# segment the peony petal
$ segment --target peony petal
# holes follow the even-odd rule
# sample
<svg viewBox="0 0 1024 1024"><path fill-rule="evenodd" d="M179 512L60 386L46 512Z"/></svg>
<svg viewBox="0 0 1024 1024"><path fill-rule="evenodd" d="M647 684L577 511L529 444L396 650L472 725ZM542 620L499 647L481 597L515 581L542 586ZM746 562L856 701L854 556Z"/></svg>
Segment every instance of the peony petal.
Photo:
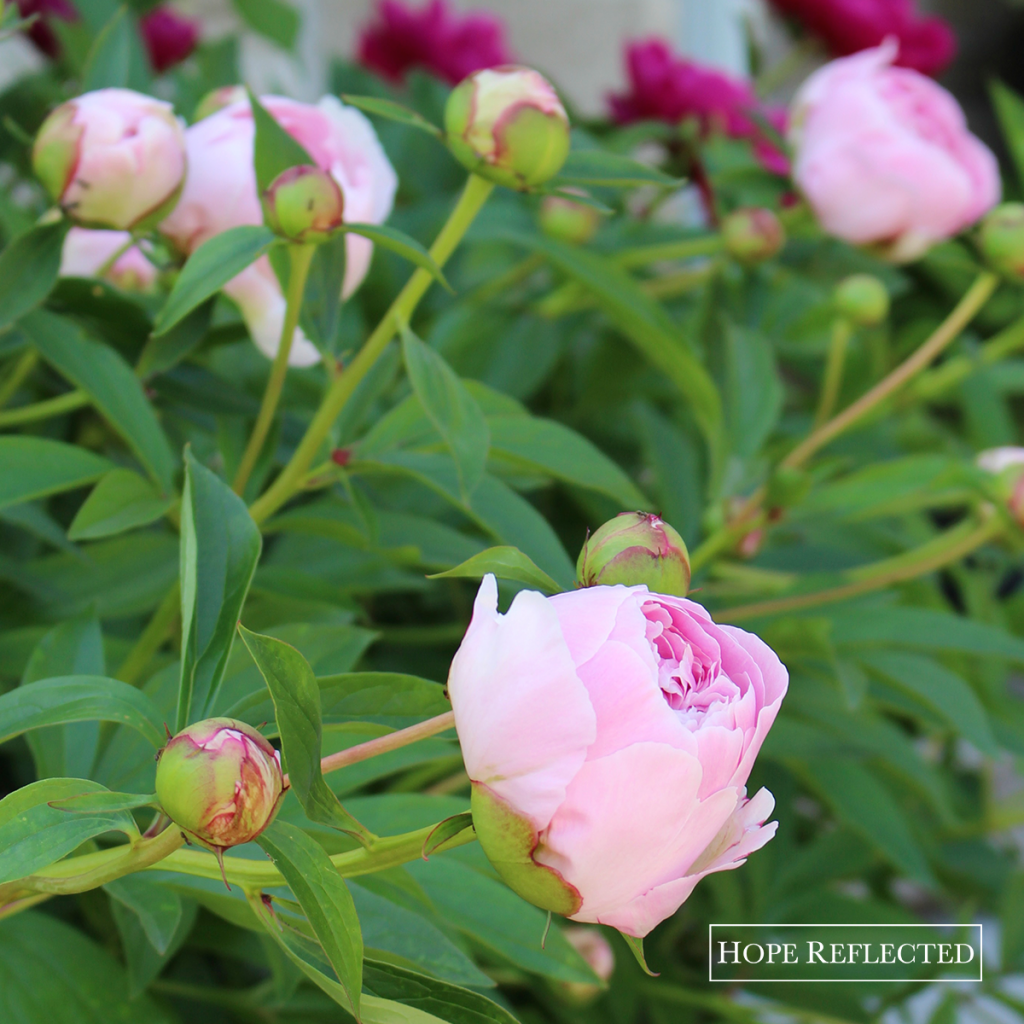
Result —
<svg viewBox="0 0 1024 1024"><path fill-rule="evenodd" d="M621 607L630 600L630 595L635 592L646 593L647 587L628 588L621 585L611 586L594 586L556 595L548 599L558 616L564 638L575 664L580 665L592 659L612 633ZM642 627L639 636L643 637Z"/></svg>
<svg viewBox="0 0 1024 1024"><path fill-rule="evenodd" d="M584 686L576 674L553 604L537 592L520 591L505 616L497 613L497 584L490 574L483 579L474 606L473 619L451 666L448 685L467 772L473 781L484 783L543 830L564 798L567 786L584 761L587 749L596 739L596 717Z"/></svg>

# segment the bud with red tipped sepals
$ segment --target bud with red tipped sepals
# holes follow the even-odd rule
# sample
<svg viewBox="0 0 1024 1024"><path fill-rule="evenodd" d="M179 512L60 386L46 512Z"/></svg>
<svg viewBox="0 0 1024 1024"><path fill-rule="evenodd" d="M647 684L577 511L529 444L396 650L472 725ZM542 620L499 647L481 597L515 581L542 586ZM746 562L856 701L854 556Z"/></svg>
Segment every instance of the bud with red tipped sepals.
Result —
<svg viewBox="0 0 1024 1024"><path fill-rule="evenodd" d="M785 245L785 231L780 221L772 211L762 208L741 208L726 216L722 224L722 235L724 246L729 255L741 263L752 264L766 260L776 255Z"/></svg>
<svg viewBox="0 0 1024 1024"><path fill-rule="evenodd" d="M548 181L561 169L569 152L570 145L568 116L553 87L539 72L525 67L505 65L476 72L464 79L449 96L445 112L446 141L453 154L469 170L487 179L514 189L524 190Z"/></svg>
<svg viewBox="0 0 1024 1024"><path fill-rule="evenodd" d="M158 756L156 792L163 810L181 829L205 845L219 850L254 840L273 820L284 793L280 754L260 733L247 724L228 718L214 718L195 723L171 738Z"/></svg>
<svg viewBox="0 0 1024 1024"><path fill-rule="evenodd" d="M990 211L982 221L978 240L981 251L988 263L999 272L1016 279L1024 279L1024 203L1011 202L1001 204Z"/></svg>
<svg viewBox="0 0 1024 1024"><path fill-rule="evenodd" d="M678 532L656 515L640 512L626 513L619 515L602 526L585 542L577 563L577 585L585 587L622 584L627 586L646 585L651 592L684 597L689 590L691 572L687 546Z"/></svg>
<svg viewBox="0 0 1024 1024"><path fill-rule="evenodd" d="M127 230L150 226L166 216L177 200L186 174L185 134L170 104L126 89L112 88L86 93L57 107L42 124L31 153L34 171L70 219L87 227Z"/></svg>
<svg viewBox="0 0 1024 1024"><path fill-rule="evenodd" d="M981 469L995 476L994 486L998 496L1017 523L1024 527L1024 448L1012 446L1004 446L983 451L976 456L976 463Z"/></svg>
<svg viewBox="0 0 1024 1024"><path fill-rule="evenodd" d="M550 237L579 245L588 243L597 231L600 224L600 213L592 206L575 200L566 195L547 195L541 203L539 219L541 230Z"/></svg>
<svg viewBox="0 0 1024 1024"><path fill-rule="evenodd" d="M865 274L854 274L841 281L835 291L834 299L837 311L854 325L861 327L872 327L880 324L888 317L889 307L889 295L882 281L873 275Z"/></svg>
<svg viewBox="0 0 1024 1024"><path fill-rule="evenodd" d="M276 177L263 194L262 201L269 226L278 234L296 243L318 244L326 241L344 222L344 197L338 184L329 172L312 165L302 165L289 168Z"/></svg>

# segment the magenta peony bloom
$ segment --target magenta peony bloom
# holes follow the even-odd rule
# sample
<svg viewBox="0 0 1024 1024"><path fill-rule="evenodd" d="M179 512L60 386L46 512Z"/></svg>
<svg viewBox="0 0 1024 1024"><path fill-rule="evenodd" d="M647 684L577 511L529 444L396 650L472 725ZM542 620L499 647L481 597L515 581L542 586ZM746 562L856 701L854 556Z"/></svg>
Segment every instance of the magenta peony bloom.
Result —
<svg viewBox="0 0 1024 1024"><path fill-rule="evenodd" d="M77 10L69 0L15 0L22 19L37 15L37 19L25 32L35 46L43 53L52 58L59 56L61 48L58 38L49 23L50 18L71 23L79 18Z"/></svg>
<svg viewBox="0 0 1024 1024"><path fill-rule="evenodd" d="M770 0L778 11L799 21L808 31L822 40L834 55L843 56L878 45L890 36L896 38L900 45L897 64L933 76L943 72L956 54L956 38L951 27L941 17L921 16L915 9L914 0Z"/></svg>
<svg viewBox="0 0 1024 1024"><path fill-rule="evenodd" d="M183 16L166 6L158 6L148 13L139 21L139 28L154 70L159 74L182 62L192 53L199 41L200 26L198 21Z"/></svg>
<svg viewBox="0 0 1024 1024"><path fill-rule="evenodd" d="M481 584L469 629L452 663L448 685L466 768L472 782L474 823L483 849L506 882L529 901L582 922L606 924L639 938L677 910L705 874L735 868L773 836L777 825L765 823L775 804L764 789L748 800L744 790L758 752L778 712L788 684L788 673L772 650L757 637L738 628L714 623L705 608L684 598L650 593L645 586L595 586L547 598L530 591L519 592L506 615L498 614L495 577L487 575Z"/></svg>
<svg viewBox="0 0 1024 1024"><path fill-rule="evenodd" d="M998 201L1001 187L997 161L988 148L969 131L963 112L953 97L933 81L912 69L892 67L896 44L892 40L883 46L833 61L812 75L799 90L791 109L791 140L795 148L794 179L826 231L853 244L883 246L888 256L898 262L917 258L931 246L969 227Z"/></svg>
<svg viewBox="0 0 1024 1024"><path fill-rule="evenodd" d="M494 14L474 13L460 18L441 0L433 0L419 8L409 8L398 0L381 0L376 11L376 20L362 31L357 59L366 67L393 81L401 81L412 68L423 68L454 86L473 71L511 63L513 59L505 43L503 23Z"/></svg>
<svg viewBox="0 0 1024 1024"><path fill-rule="evenodd" d="M609 95L608 100L612 117L621 124L644 120L660 120L675 124L689 118L696 119L704 135L723 130L729 137L751 139L757 157L767 169L782 175L788 174L788 160L771 142L756 119L763 118L779 131L785 128L785 112L762 106L748 83L735 79L724 73L674 55L667 43L657 38L630 43L626 51L626 67L630 85L628 91Z"/></svg>

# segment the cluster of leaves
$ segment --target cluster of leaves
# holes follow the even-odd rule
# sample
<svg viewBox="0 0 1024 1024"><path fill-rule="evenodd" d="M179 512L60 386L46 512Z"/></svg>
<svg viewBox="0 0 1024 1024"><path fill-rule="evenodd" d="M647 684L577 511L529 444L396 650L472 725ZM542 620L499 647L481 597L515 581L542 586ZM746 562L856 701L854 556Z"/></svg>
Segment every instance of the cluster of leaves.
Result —
<svg viewBox="0 0 1024 1024"><path fill-rule="evenodd" d="M0 874L3 887L67 855L140 840L163 727L228 713L280 736L295 786L262 846L288 882L250 900L212 875L156 868L86 892L0 910L0 1018L26 1020L146 1019L338 1020L338 1004L382 1024L434 1016L455 1024L639 1020L867 1020L919 998L935 1023L957 1019L961 1001L993 999L1010 1015L1019 1008L991 962L982 989L933 997L926 976L916 983L750 986L739 1000L706 986L708 922L1002 921L1001 974L1022 967L1024 876L1010 831L1024 820L1011 759L1024 753L1024 717L1015 674L1024 660L1024 576L1014 527L961 562L851 600L788 611L783 599L864 577L864 566L896 564L961 526L986 495L972 458L977 449L1020 441L1024 294L1004 284L939 367L818 456L800 485L786 489L771 467L812 427L840 278L862 270L882 277L895 301L890 322L854 336L840 402L849 403L922 342L981 270L969 242L951 242L899 271L820 235L800 207L787 219L791 238L779 258L750 269L723 259L645 264L637 251L686 241L657 174L641 186L612 158L646 141L664 146L669 171L693 143L656 126L579 128L571 167L609 214L592 244L577 248L537 230L537 197L496 193L445 272L456 294L435 287L347 402L304 494L257 527L230 487L269 371L230 303L207 289L175 312L166 294L130 295L98 281L55 280L63 228L31 229L44 204L28 173L26 139L71 84L45 71L0 94L0 157L7 180L0 206L0 687ZM644 977L623 946L609 990L584 1008L577 1000L597 980L555 923L543 947L544 916L503 887L475 844L345 880L324 865L360 856L359 837L412 834L467 811L469 789L450 733L320 776L316 760L444 711L442 680L468 619L478 571L501 566L505 600L521 585L568 588L584 534L624 508L658 509L695 548L727 522L739 499L765 483L779 506L756 551L725 546L694 575L700 601L765 637L791 669L792 689L750 782L776 794L779 835L741 871L711 875L647 943L657 982ZM329 302L330 268L308 287L304 322L327 354L346 363L359 348L450 211L465 176L430 131L380 115L375 122L402 184L392 225L420 244L377 252L368 282L342 309ZM788 186L761 170L743 144L714 138L699 153L720 213L751 203L775 205ZM275 432L242 497L252 501L288 460L330 382L328 370L290 370ZM163 83L183 110L209 89L237 81L233 43L207 46ZM336 67L334 91L376 97L378 115L396 98L438 124L445 90L429 78L413 78L400 98L353 67ZM134 62L96 57L73 71L77 84L131 84ZM1003 90L997 104L1013 155L1024 153L1024 104ZM84 18L84 55L114 44L118 25ZM245 846L232 858L239 873L265 853ZM248 259L270 241L253 227ZM254 632L232 646L238 619Z"/></svg>

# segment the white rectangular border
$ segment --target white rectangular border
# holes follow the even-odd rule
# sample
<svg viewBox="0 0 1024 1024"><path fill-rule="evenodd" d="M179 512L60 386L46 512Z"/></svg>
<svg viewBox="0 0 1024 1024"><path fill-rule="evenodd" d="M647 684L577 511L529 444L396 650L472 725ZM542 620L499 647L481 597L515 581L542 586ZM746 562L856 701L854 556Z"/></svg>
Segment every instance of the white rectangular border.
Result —
<svg viewBox="0 0 1024 1024"><path fill-rule="evenodd" d="M754 984L792 982L843 983L866 982L918 982L933 983L956 982L979 983L983 981L983 925L979 923L957 923L953 924L933 923L908 924L890 923L825 924L805 923L783 924L779 923L709 923L709 983ZM880 928L891 927L908 928L970 928L977 927L979 931L979 979L959 977L955 978L841 978L833 979L811 978L721 979L713 978L713 927L736 928L799 928L803 927L824 929L831 928Z"/></svg>

